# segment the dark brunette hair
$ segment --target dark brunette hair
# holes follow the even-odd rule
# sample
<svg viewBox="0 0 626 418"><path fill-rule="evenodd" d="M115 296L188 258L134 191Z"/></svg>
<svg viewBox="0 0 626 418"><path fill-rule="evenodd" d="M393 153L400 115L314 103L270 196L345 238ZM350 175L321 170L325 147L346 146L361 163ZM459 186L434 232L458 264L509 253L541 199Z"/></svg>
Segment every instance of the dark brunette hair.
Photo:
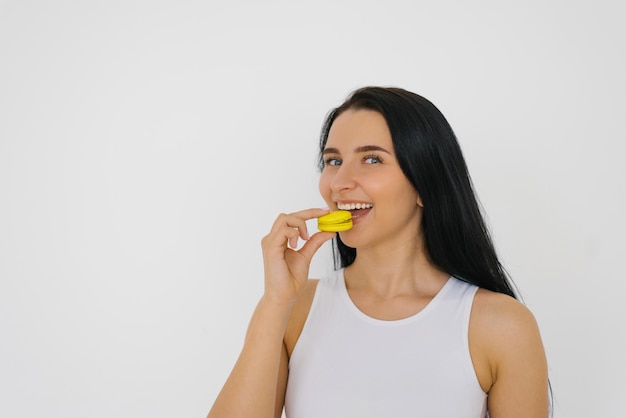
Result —
<svg viewBox="0 0 626 418"><path fill-rule="evenodd" d="M323 125L320 141L319 165L323 167L322 153L325 147L332 124L341 113L349 109L365 109L379 112L385 119L391 134L395 153L402 171L420 195L423 205L422 229L427 253L433 263L449 274L480 287L519 298L514 285L498 258L491 238L481 213L464 157L453 130L443 115L430 101L419 95L399 88L389 87L363 87L351 93L343 104L329 112ZM356 257L356 250L345 245L338 235L333 241L335 268L346 267L353 263Z"/></svg>

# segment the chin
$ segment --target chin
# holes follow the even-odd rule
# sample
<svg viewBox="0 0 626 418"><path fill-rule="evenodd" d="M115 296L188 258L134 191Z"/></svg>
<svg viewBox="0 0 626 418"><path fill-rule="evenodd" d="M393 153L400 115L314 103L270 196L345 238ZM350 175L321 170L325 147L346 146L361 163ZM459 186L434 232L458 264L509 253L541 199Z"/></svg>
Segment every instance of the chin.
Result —
<svg viewBox="0 0 626 418"><path fill-rule="evenodd" d="M338 234L343 244L351 248L357 248L360 244L358 239L355 237L352 230L348 230L348 231L339 232Z"/></svg>

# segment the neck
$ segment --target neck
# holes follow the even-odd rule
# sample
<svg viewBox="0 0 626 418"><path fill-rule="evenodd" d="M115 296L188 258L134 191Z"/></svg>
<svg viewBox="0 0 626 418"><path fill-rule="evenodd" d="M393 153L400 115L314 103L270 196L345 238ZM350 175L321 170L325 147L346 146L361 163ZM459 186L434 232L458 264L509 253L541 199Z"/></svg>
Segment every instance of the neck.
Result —
<svg viewBox="0 0 626 418"><path fill-rule="evenodd" d="M348 289L370 292L384 298L392 298L398 295L407 294L430 293L441 288L449 276L430 261L422 245L416 245L414 241L405 245L399 245L393 248L358 249L356 258L353 264L346 268L345 276Z"/></svg>

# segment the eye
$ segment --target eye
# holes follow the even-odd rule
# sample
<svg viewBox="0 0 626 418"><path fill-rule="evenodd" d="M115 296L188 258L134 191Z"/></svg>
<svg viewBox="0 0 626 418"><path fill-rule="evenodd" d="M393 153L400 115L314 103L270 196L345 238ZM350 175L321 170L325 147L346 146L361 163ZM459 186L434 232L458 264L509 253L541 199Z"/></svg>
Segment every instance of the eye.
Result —
<svg viewBox="0 0 626 418"><path fill-rule="evenodd" d="M324 166L337 166L341 165L341 161L338 159L333 157L329 157L324 160Z"/></svg>
<svg viewBox="0 0 626 418"><path fill-rule="evenodd" d="M378 164L382 163L382 159L376 155L367 155L369 156L365 156L363 160L366 164Z"/></svg>

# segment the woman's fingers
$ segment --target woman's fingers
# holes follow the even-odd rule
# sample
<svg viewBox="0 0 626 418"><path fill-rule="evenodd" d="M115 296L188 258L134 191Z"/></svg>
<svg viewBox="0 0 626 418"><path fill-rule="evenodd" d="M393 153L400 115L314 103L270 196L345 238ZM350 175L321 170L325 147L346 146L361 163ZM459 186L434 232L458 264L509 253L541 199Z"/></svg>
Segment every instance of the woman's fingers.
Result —
<svg viewBox="0 0 626 418"><path fill-rule="evenodd" d="M317 250L327 241L333 238L337 234L334 232L319 232L312 235L309 239L298 252L306 259L309 264Z"/></svg>
<svg viewBox="0 0 626 418"><path fill-rule="evenodd" d="M297 246L298 238L300 237L303 239L307 239L306 234L306 230L304 233L301 231L296 227L289 226L285 234L287 238L289 247L293 248L294 250Z"/></svg>
<svg viewBox="0 0 626 418"><path fill-rule="evenodd" d="M261 241L262 246L265 272L266 293L279 300L292 301L303 286L308 278L310 262L314 254L324 242L333 237L335 233L317 233L309 236L306 223L309 220L328 213L328 209L309 209L287 214L280 214L275 221L270 231ZM306 241L300 250L296 250L299 237Z"/></svg>
<svg viewBox="0 0 626 418"><path fill-rule="evenodd" d="M287 214L280 214L276 220L266 240L271 242L276 245L284 246L286 244L295 249L297 246L298 238L305 240L309 239L308 227L305 221L313 219L328 213L328 209L307 209L305 210Z"/></svg>

